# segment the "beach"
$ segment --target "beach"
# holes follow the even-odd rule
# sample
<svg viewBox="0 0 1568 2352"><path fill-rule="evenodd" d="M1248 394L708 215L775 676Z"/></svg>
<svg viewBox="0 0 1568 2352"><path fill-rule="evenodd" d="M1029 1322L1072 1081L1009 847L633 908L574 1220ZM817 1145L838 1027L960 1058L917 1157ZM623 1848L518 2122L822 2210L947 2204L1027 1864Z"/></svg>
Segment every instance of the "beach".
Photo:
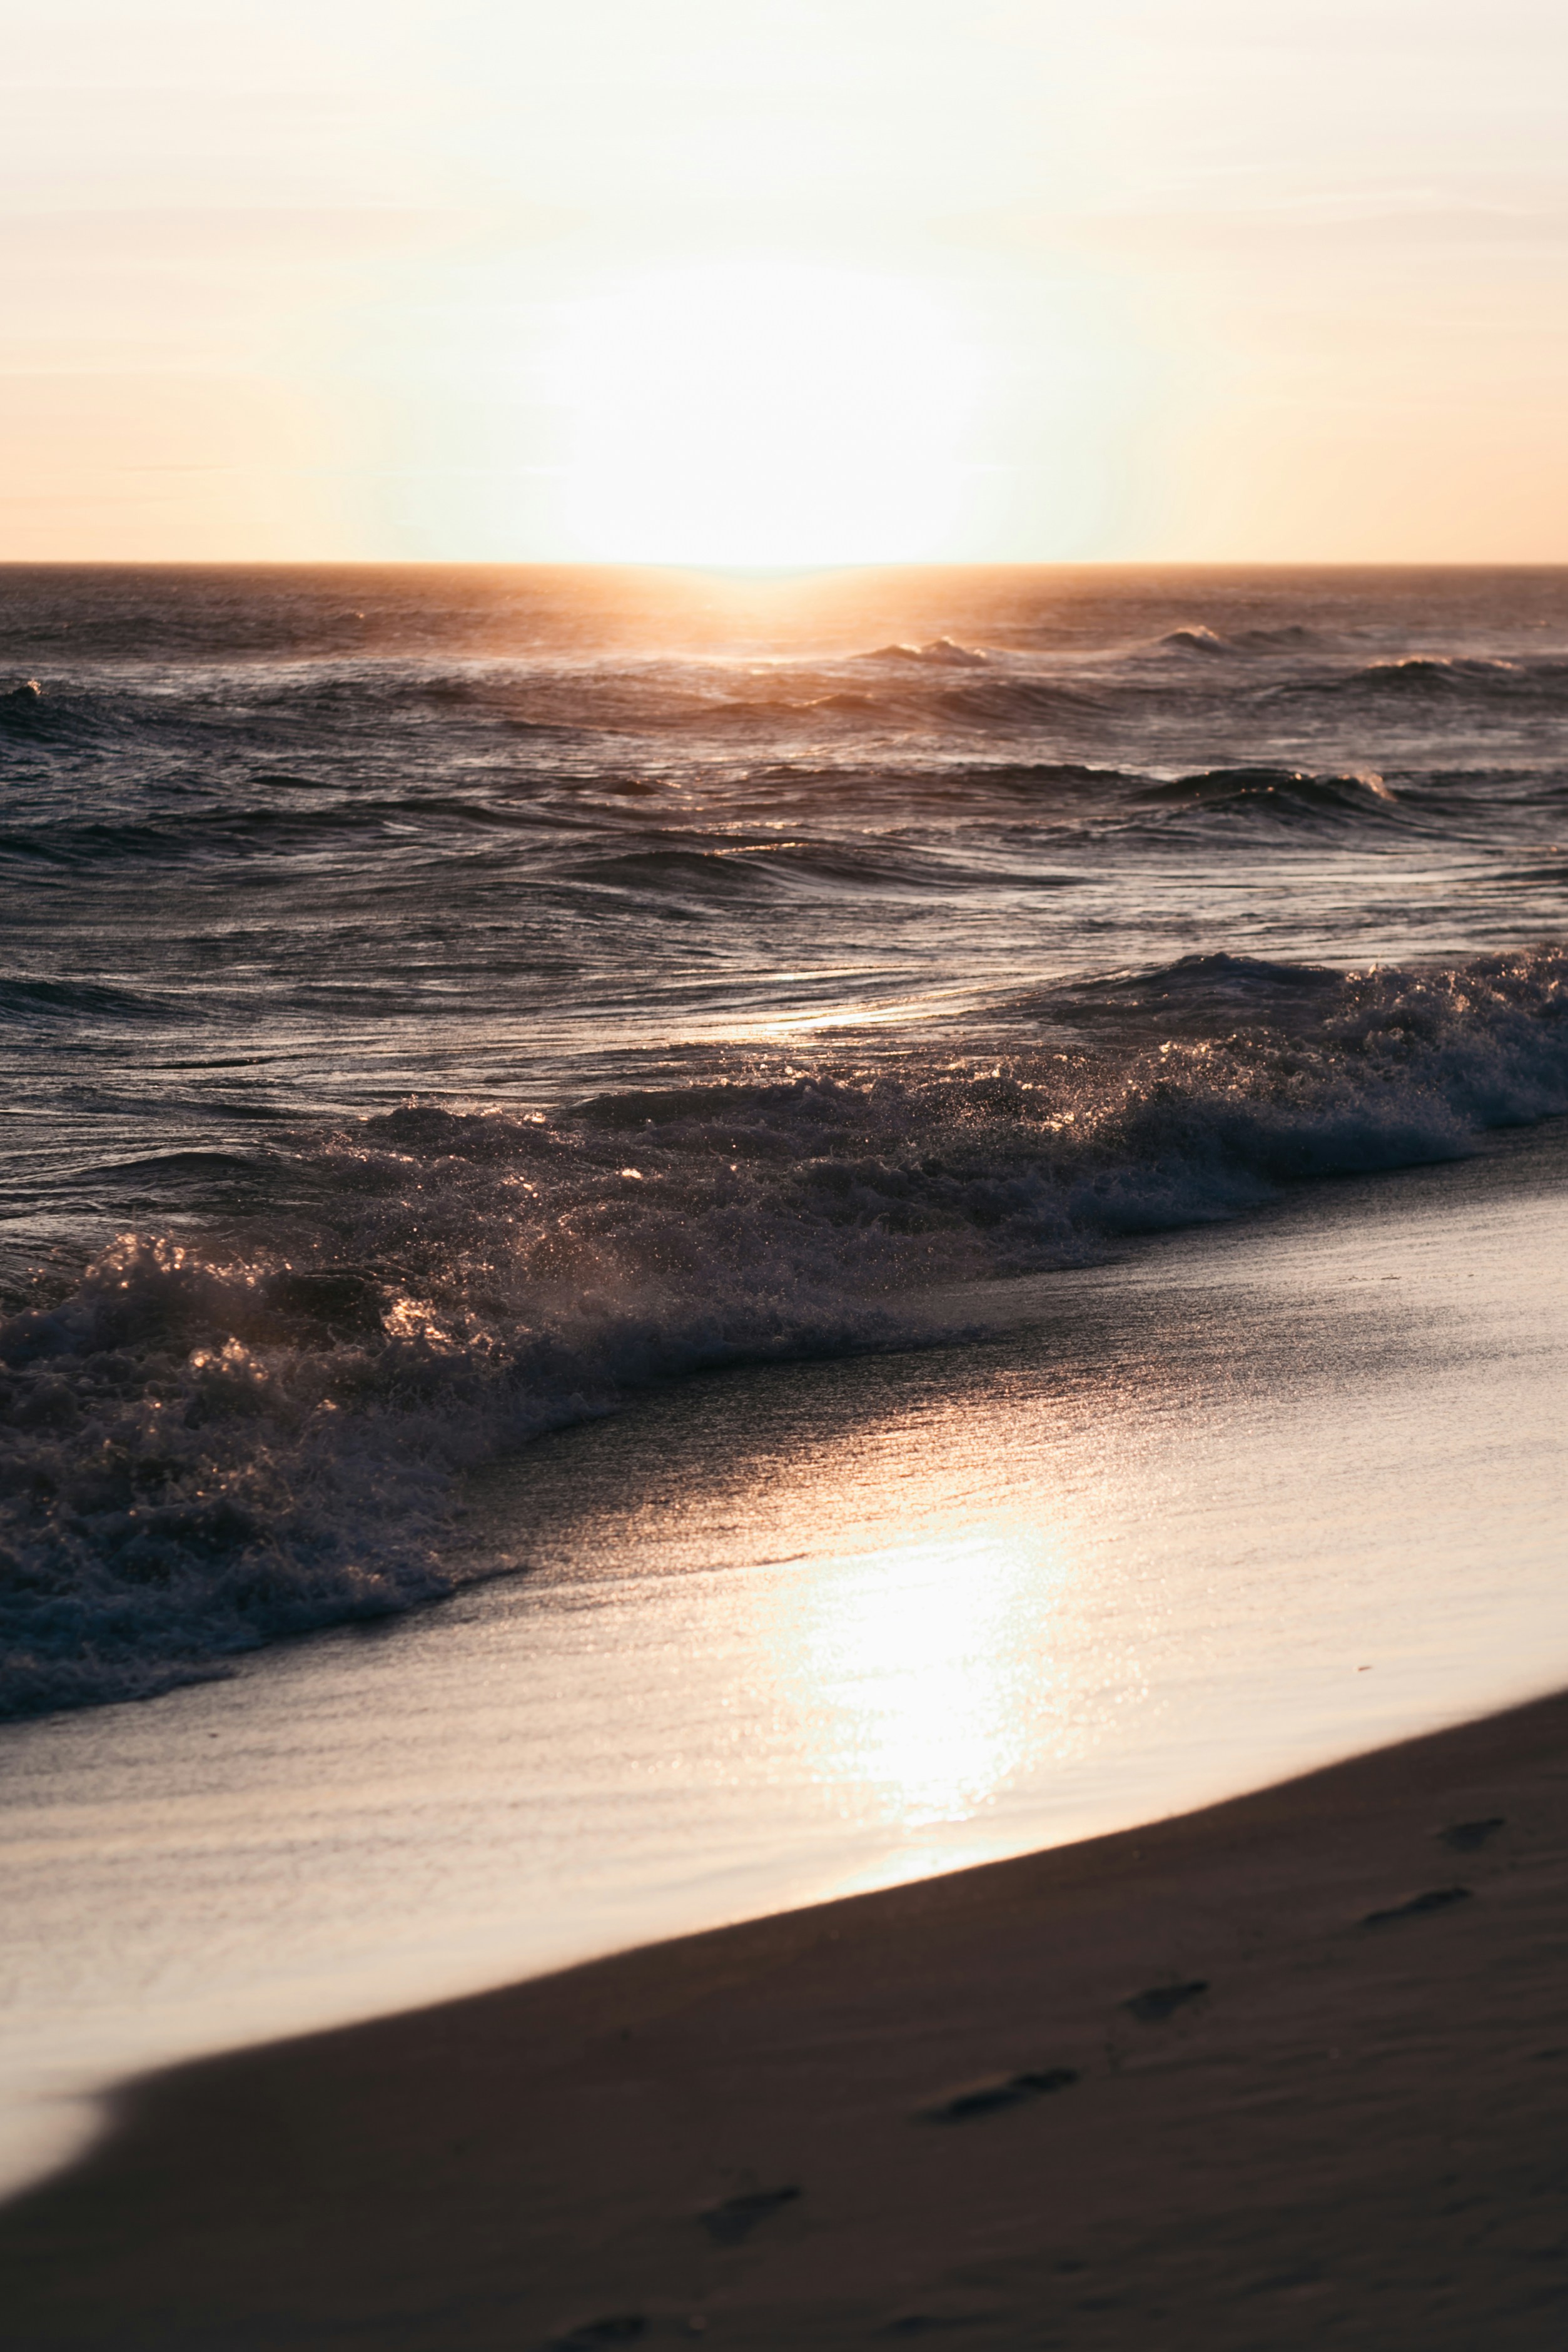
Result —
<svg viewBox="0 0 1568 2352"><path fill-rule="evenodd" d="M1568 1927L1568 1700L1548 1699L1117 1833L633 1949L497 1991L180 2067L118 2092L86 2157L0 2210L9 2342L32 2347L584 2346L644 2337L788 2346L945 2332L1015 2345L1554 2344L1568 2288L1561 2186L1562 1956ZM1560 1139L1542 1131L1486 1165L1402 1176L1284 1214L1251 1235L1179 1236L1063 1291L1043 1331L1038 1304L1018 1344L1060 1369L1071 1302L1081 1376L1112 1345L1116 1383L1087 1382L1090 1415L1153 1383L1155 1335L1175 1349L1184 1447L1200 1445L1200 1364L1223 1360L1235 1412L1203 1444L1189 1550L1211 1570L1240 1485L1248 1562L1329 1475L1337 1488L1316 1542L1324 1557L1419 1563L1419 1591L1375 1575L1324 1656L1281 1630L1285 1680L1241 1618L1214 1624L1231 1662L1171 1694L1115 1734L1109 1696L1077 1771L1059 1744L999 1806L904 1789L902 1836L849 1819L828 1839L787 1790L770 1811L691 1753L688 1800L671 1825L663 1885L634 1771L618 1784L631 1827L594 1832L626 1908L596 1912L594 1886L509 1847L513 1947L539 1952L538 1919L592 1945L724 1904L758 1908L790 1867L803 1887L929 1873L980 1841L1175 1811L1197 1791L1354 1744L1563 1669L1548 1595L1561 1564ZM131 1940L67 1997L77 2040L99 2032L99 2074L125 2073L139 2031L157 2032L159 1980L211 1992L183 2004L187 2049L246 2039L302 1997L287 1977L289 1938L316 1939L305 1995L326 2016L389 2005L396 1883L425 1890L402 1983L502 1973L497 1936L464 1946L502 1858L437 1879L409 1833L375 1873L406 1793L394 1780L346 1884L343 1825L315 1800L329 1841L311 1862L306 1786L365 1787L374 1702L300 1758L298 1795L257 1768L273 1675L266 1664L229 1704L261 1833L247 1860L233 1808L162 1797L162 1843L132 1801L106 1815L102 1765L78 1773L91 1811L70 1846L71 1780L56 1779L55 1843L13 1872L26 1941L30 1885L62 1879ZM454 1669L469 1688L466 1799L450 1735L443 1770L413 1736L427 1824L467 1847L464 1810L517 1807L521 1749L497 1748L476 1647ZM1266 1382L1306 1457L1270 1497L1248 1452ZM618 1525L640 1507L630 1468L685 1480L654 1428L616 1423ZM618 1628L589 1747L600 1748L652 1654ZM409 1706L457 1724L444 1679L422 1686L417 1651L396 1670ZM1482 1279L1498 1312L1490 1352L1448 1291ZM737 1801L762 1843L754 1877L711 1876L716 1853L742 1845ZM1307 1548L1295 1572L1308 1621L1335 1622ZM1351 1249L1375 1310L1358 1325L1334 1279ZM553 1716L538 1736L562 1779L588 1770ZM1181 1590L1177 1517L1156 1513L1165 1591ZM682 1590L678 1563L639 1594L643 1616ZM136 1952L131 1885L164 1928ZM1350 1433L1379 1422L1385 1444L1351 1463ZM34 1992L31 2028L46 2047L60 2030ZM71 1940L57 1914L40 1927L45 1955ZM961 1370L937 1350L946 1395L966 1396ZM273 1852L280 1892L268 1895L256 1850ZM549 1462L530 1489L548 1529ZM972 1761L974 1724L945 1727ZM1378 1547L1376 1497L1398 1512Z"/></svg>
<svg viewBox="0 0 1568 2352"><path fill-rule="evenodd" d="M1568 2268L1562 2171L1563 1954L1568 1929L1568 1701L1557 1699L1392 1749L1158 1827L699 1937L437 2010L189 2068L124 2099L109 2142L79 2171L0 2215L11 2345L43 2347L513 2347L694 2339L763 2347L936 2336L1004 2346L1546 2346L1561 2340Z"/></svg>
<svg viewBox="0 0 1568 2352"><path fill-rule="evenodd" d="M507 1568L442 1608L256 1654L233 1680L9 1727L0 1857L7 1895L0 2039L0 2179L15 2189L91 2140L106 2085L205 2053L407 2008L695 1930L1136 1825L1531 1696L1568 1677L1568 1599L1563 1591L1564 1274L1559 1244L1568 1145L1555 1123L1504 1138L1472 1161L1305 1190L1248 1223L1151 1238L1109 1263L949 1302L968 1339L673 1381L619 1414L538 1443L474 1478L469 1528Z"/></svg>

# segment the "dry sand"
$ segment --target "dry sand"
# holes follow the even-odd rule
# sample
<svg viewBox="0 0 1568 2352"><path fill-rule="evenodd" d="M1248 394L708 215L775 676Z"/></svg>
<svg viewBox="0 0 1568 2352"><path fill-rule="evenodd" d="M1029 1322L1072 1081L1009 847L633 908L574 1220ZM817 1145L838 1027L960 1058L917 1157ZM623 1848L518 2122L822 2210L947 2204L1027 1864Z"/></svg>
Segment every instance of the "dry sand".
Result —
<svg viewBox="0 0 1568 2352"><path fill-rule="evenodd" d="M133 2089L93 2156L0 2213L5 2346L204 2352L351 2345L413 2352L674 2341L821 2347L926 2335L986 2347L1557 2347L1568 2341L1568 1698L1553 1698L1153 1828L642 1950L494 1994L184 2068Z"/></svg>

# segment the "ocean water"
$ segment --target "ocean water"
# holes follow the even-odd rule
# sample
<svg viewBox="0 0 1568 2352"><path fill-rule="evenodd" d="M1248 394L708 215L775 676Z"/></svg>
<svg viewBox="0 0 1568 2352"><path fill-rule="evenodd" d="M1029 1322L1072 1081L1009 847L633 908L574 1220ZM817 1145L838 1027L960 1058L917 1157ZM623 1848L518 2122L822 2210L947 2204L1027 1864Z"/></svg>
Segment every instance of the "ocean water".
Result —
<svg viewBox="0 0 1568 2352"><path fill-rule="evenodd" d="M10 571L0 572L0 1714L14 1718L160 1695L285 1638L445 1601L497 1567L464 1502L475 1472L683 1371L881 1349L981 1325L1011 1280L1094 1263L1155 1232L1247 1217L1310 1183L1470 1156L1490 1135L1568 1112L1568 572L936 572L767 581L532 571Z"/></svg>

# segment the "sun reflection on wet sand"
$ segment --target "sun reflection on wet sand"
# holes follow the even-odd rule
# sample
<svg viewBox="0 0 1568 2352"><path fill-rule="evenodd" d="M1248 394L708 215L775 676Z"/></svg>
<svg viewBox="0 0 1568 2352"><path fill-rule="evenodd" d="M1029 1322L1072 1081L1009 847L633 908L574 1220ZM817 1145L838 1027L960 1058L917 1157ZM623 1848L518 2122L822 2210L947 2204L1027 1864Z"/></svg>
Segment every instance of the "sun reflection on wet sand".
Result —
<svg viewBox="0 0 1568 2352"><path fill-rule="evenodd" d="M807 1765L815 1779L841 1790L852 1805L909 1828L969 1819L1037 1750L1057 1692L1051 1640L1061 1591L1072 1570L1061 1533L1019 1519L964 1528L849 1560L823 1562L774 1634L785 1684L806 1718Z"/></svg>
<svg viewBox="0 0 1568 2352"><path fill-rule="evenodd" d="M547 1451L530 1461L529 1548L556 1560L518 1593L515 1606L557 1625L595 1626L617 1654L641 1647L637 1786L674 1791L716 1772L740 1808L748 1790L838 1832L846 1882L946 1868L995 1850L997 1811L1047 1780L1063 1784L1150 1699L1146 1654L1169 1602L1141 1547L1126 1543L1129 1484L1147 1473L1135 1368L1118 1365L1041 1397L1035 1382L999 1361L982 1393L948 1396L944 1358L918 1353L883 1364L781 1368L755 1376L737 1433L733 1381L680 1396L673 1457L630 1423L600 1433L601 1507L583 1491L581 1449L564 1442L559 1486ZM653 1689L668 1689L675 1711L666 1738L646 1720ZM719 1677L686 1675L687 1655L723 1656Z"/></svg>

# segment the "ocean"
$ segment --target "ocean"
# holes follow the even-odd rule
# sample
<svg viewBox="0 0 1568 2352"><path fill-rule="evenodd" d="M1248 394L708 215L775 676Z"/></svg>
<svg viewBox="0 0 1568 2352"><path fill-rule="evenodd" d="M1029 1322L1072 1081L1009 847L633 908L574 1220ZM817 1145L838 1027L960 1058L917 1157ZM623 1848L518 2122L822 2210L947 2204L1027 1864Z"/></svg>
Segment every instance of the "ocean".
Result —
<svg viewBox="0 0 1568 2352"><path fill-rule="evenodd" d="M1246 1214L1303 1182L1468 1155L1482 1135L1567 1110L1568 572L915 571L762 582L572 571L54 569L0 572L0 856L5 877L0 1248L4 1510L0 1711L8 1717L156 1695L277 1639L429 1603L486 1570L454 1514L464 1473L685 1370L897 1343L939 1290L1092 1261L1136 1235Z"/></svg>

